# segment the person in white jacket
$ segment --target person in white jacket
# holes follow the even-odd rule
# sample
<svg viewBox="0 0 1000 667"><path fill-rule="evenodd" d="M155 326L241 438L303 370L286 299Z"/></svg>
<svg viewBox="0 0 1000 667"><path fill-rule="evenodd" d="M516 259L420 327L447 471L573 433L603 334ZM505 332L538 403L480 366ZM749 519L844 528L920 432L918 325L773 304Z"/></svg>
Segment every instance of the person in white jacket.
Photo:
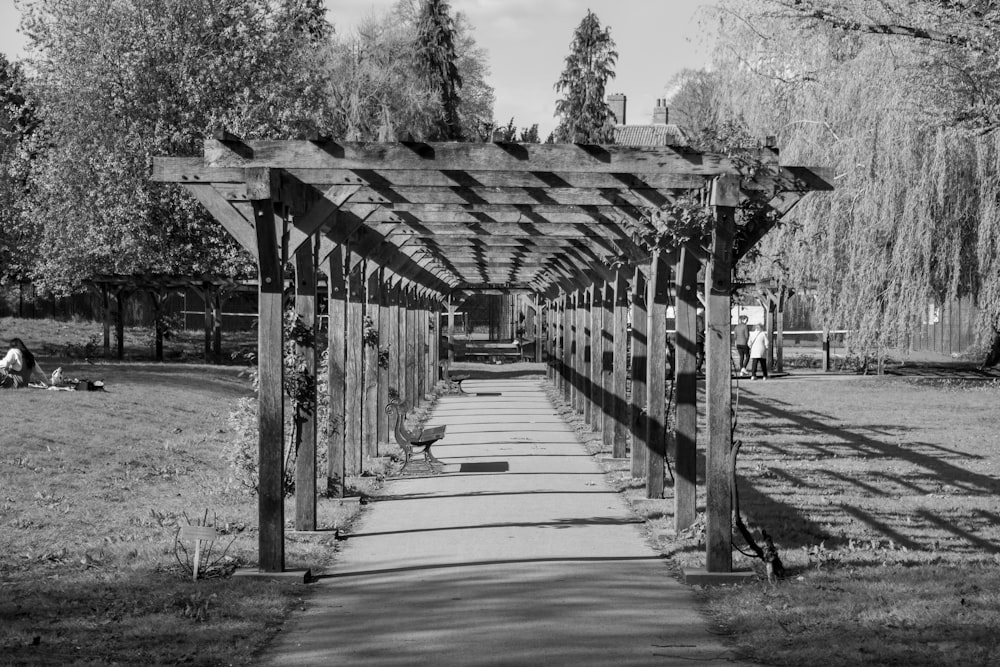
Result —
<svg viewBox="0 0 1000 667"><path fill-rule="evenodd" d="M762 325L756 325L753 333L751 334L749 342L750 347L751 379L756 381L758 364L759 363L762 369L763 379L768 379L767 353L769 345L767 334Z"/></svg>

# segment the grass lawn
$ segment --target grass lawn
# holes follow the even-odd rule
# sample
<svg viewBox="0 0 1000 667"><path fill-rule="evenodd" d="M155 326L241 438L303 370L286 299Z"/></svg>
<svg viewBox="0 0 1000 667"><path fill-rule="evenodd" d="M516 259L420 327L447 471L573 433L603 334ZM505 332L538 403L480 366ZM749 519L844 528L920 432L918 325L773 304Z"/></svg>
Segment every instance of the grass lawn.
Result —
<svg viewBox="0 0 1000 667"><path fill-rule="evenodd" d="M208 516L224 534L222 547L234 540L220 568L255 565L257 549L257 502L235 481L223 454L232 434L226 418L239 398L250 395L249 382L239 367L219 367L196 364L88 363L77 358L39 356L46 372L62 365L66 376L105 380L107 392L68 392L27 389L0 393L3 413L0 435L0 664L179 664L246 664L279 628L281 619L308 593L302 584L214 578L192 582L176 561L174 537L179 526ZM89 324L3 320L0 324L3 339L19 334L34 349L87 341ZM290 534L286 542L287 567L323 568L337 551L334 530L312 534ZM334 528L350 519L358 506L320 498L318 512L320 528ZM294 499L288 499L286 520L294 517Z"/></svg>
<svg viewBox="0 0 1000 667"><path fill-rule="evenodd" d="M995 381L962 381L937 372L934 379L921 379L915 372L913 377L805 376L740 383L737 438L742 441L738 474L742 513L751 529L765 528L774 538L789 575L774 585L767 583L760 561L735 554L735 569L755 569L760 575L755 583L700 589L709 614L749 658L768 665L1000 665L1000 418L1000 385ZM672 531L672 493L663 501L645 500L642 481L628 479L620 462L608 464L617 483L647 521L650 535L677 567L704 567L703 523L677 536Z"/></svg>
<svg viewBox="0 0 1000 667"><path fill-rule="evenodd" d="M762 577L745 585L701 589L707 611L749 658L768 665L1000 665L1000 435L996 414L1000 383L932 377L861 377L812 373L761 382L740 382L737 438L743 442L738 470L742 512L751 528L766 528L774 537L789 575L772 586ZM0 663L246 664L279 628L281 619L309 594L303 585L215 578L192 583L175 563L174 538L178 526L207 512L233 542L226 565L252 564L256 554L256 503L234 480L222 453L232 434L225 418L250 387L240 368L193 364L87 363L76 356L41 357L46 370L62 365L67 375L106 381L107 393L20 391L0 393L3 409L0 433ZM626 478L619 463L609 463L613 478L647 522L651 538L677 568L704 564L702 525L675 536L672 531L672 499L646 501L640 482ZM83 323L36 323L0 319L0 339L19 334L34 349L74 349L100 328ZM287 566L323 568L336 554L334 531L287 535ZM320 527L332 528L349 520L353 510L332 499L320 499ZM759 563L736 554L735 566L761 570ZM498 366L491 372L520 374L521 370Z"/></svg>

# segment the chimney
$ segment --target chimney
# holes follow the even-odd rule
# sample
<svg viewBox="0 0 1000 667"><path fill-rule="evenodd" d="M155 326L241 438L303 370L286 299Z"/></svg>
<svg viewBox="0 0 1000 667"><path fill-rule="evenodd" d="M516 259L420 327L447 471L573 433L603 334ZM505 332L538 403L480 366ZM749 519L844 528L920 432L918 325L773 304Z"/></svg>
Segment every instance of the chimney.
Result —
<svg viewBox="0 0 1000 667"><path fill-rule="evenodd" d="M667 99L657 99L655 109L654 107L652 122L654 124L667 124L669 117L667 103Z"/></svg>
<svg viewBox="0 0 1000 667"><path fill-rule="evenodd" d="M612 94L607 97L607 102L614 117L615 123L618 125L626 125L626 105L627 99L625 95L620 93L618 94Z"/></svg>

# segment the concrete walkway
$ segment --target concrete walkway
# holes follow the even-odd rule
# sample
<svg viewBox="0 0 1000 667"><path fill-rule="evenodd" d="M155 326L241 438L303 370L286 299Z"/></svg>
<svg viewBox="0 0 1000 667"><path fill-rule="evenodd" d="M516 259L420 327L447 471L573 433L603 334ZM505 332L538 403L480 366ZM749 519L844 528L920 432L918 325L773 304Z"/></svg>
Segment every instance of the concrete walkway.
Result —
<svg viewBox="0 0 1000 667"><path fill-rule="evenodd" d="M400 478L387 483L384 499L368 507L351 533L334 569L321 577L305 611L292 616L265 658L272 665L658 665L733 664L732 653L708 630L691 591L676 580L649 544L623 500L608 487L600 470L544 394L544 378L465 381L467 391L502 392L496 397L446 396L440 399L427 425L447 424L447 437L434 446L438 457L447 464L444 474Z"/></svg>

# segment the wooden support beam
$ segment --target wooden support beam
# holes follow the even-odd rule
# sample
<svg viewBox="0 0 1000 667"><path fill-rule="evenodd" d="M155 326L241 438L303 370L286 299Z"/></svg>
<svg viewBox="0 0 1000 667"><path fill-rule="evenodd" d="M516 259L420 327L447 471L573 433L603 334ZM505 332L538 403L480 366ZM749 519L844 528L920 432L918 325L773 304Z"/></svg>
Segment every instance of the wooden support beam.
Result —
<svg viewBox="0 0 1000 667"><path fill-rule="evenodd" d="M447 316L448 324L447 333L448 337L447 352L447 364L445 367L444 379L448 382L450 369L455 362L455 316L458 310L458 306L452 301L453 297L449 295L447 306Z"/></svg>
<svg viewBox="0 0 1000 667"><path fill-rule="evenodd" d="M587 388L589 381L587 354L588 337L587 326L589 300L586 289L582 289L576 292L576 302L574 336L575 345L573 358L575 382L574 401L574 411L578 414L585 417L586 404L589 393Z"/></svg>
<svg viewBox="0 0 1000 667"><path fill-rule="evenodd" d="M328 341L329 431L327 446L327 492L334 497L343 497L345 488L345 425L346 374L347 293L344 248L338 244L329 255L327 262L328 290Z"/></svg>
<svg viewBox="0 0 1000 667"><path fill-rule="evenodd" d="M363 278L363 266L358 266L348 274L348 293L346 339L345 427L345 468L347 475L360 475L363 468L363 441L364 347L363 343L365 294Z"/></svg>
<svg viewBox="0 0 1000 667"><path fill-rule="evenodd" d="M116 357L119 361L124 359L124 315L125 305L129 297L129 293L126 289L122 288L116 291L115 296L115 321L116 343Z"/></svg>
<svg viewBox="0 0 1000 667"><path fill-rule="evenodd" d="M212 304L217 288L206 280L201 286L193 287L194 292L203 299L204 325L204 342L203 359L206 364L213 363L213 361L218 364L218 360L213 360L212 343L212 334L214 330L214 313Z"/></svg>
<svg viewBox="0 0 1000 667"><path fill-rule="evenodd" d="M633 478L641 478L645 476L647 459L646 432L646 410L647 346L648 342L647 333L648 321L646 299L646 280L641 271L636 267L632 287L631 319L632 327L631 394L630 424L631 428L631 474Z"/></svg>
<svg viewBox="0 0 1000 667"><path fill-rule="evenodd" d="M185 184L185 189L194 196L242 247L255 257L257 252L257 240L255 236L254 227L246 217L242 214L210 184Z"/></svg>
<svg viewBox="0 0 1000 667"><path fill-rule="evenodd" d="M380 331L379 272L376 271L366 282L366 289L365 293L366 303L364 323L364 357L362 411L363 415L362 429L363 455L366 462L378 456L378 421L379 417L378 390L379 369L378 364L378 353L381 342L377 337Z"/></svg>
<svg viewBox="0 0 1000 667"><path fill-rule="evenodd" d="M735 229L735 208L739 202L739 180L736 176L719 178L714 185L711 202L716 212L709 264L705 274L706 332L706 387L708 440L706 470L706 569L710 572L732 572L732 502L729 461L732 444L731 343L731 278Z"/></svg>
<svg viewBox="0 0 1000 667"><path fill-rule="evenodd" d="M590 414L588 421L594 431L603 433L604 421L604 379L603 364L605 348L604 295L605 281L597 281L590 290L590 316L589 323L590 337L589 356L590 360L589 373L590 382L588 402Z"/></svg>
<svg viewBox="0 0 1000 667"><path fill-rule="evenodd" d="M580 409L585 423L592 427L594 416L593 403L592 399L594 390L595 377L593 370L592 348L593 344L593 298L594 286L592 285L580 292L580 298L583 306L580 315L581 345L580 363L581 369L581 384Z"/></svg>
<svg viewBox="0 0 1000 667"><path fill-rule="evenodd" d="M295 526L298 531L316 531L316 382L317 286L314 245L308 240L295 252L295 307L300 335L296 339L296 351L302 358L306 380L300 385L304 388L295 402L295 430L296 464L295 487L296 509Z"/></svg>
<svg viewBox="0 0 1000 667"><path fill-rule="evenodd" d="M222 363L221 336L222 334L223 312L223 295L222 290L216 289L212 296L212 317L213 321L212 334L212 351L217 363Z"/></svg>
<svg viewBox="0 0 1000 667"><path fill-rule="evenodd" d="M556 351L558 331L557 316L557 305L555 299L547 298L544 314L545 319L546 375L547 379L555 385L556 379L555 367L556 361Z"/></svg>
<svg viewBox="0 0 1000 667"><path fill-rule="evenodd" d="M573 401L575 380L574 353L575 337L575 304L573 295L568 293L565 296L562 323L562 386L563 400L572 407Z"/></svg>
<svg viewBox="0 0 1000 667"><path fill-rule="evenodd" d="M259 526L259 571L264 572L280 572L284 570L284 442L283 347L283 281L280 244L276 234L275 206L267 192L267 196L253 202L254 219L259 279L258 304L258 360L259 382L258 394L259 446L258 520Z"/></svg>
<svg viewBox="0 0 1000 667"><path fill-rule="evenodd" d="M534 363L542 363L543 359L543 343L547 335L542 303L542 297L537 293L533 295L534 302L533 307L534 318L533 319L534 326L533 335L535 342L535 348Z"/></svg>
<svg viewBox="0 0 1000 667"><path fill-rule="evenodd" d="M600 324L600 347L599 351L600 389L601 399L598 406L601 414L600 427L602 435L602 450L614 453L615 415L616 406L614 386L614 282L605 282L599 292Z"/></svg>
<svg viewBox="0 0 1000 667"><path fill-rule="evenodd" d="M389 329L387 342L389 350L388 383L390 391L397 398L405 396L401 371L405 362L403 343L404 330L402 320L402 289L399 284L395 284L388 290L388 308L387 317ZM382 406L383 412L386 407Z"/></svg>
<svg viewBox="0 0 1000 667"><path fill-rule="evenodd" d="M416 296L414 287L409 287L404 292L403 316L404 320L404 364L401 370L404 374L405 392L409 406L413 409L420 407L421 401L418 392L416 377L416 320L415 307Z"/></svg>
<svg viewBox="0 0 1000 667"><path fill-rule="evenodd" d="M630 426L630 407L627 399L628 365L628 335L627 322L630 298L629 288L624 269L618 268L614 288L613 343L612 364L612 389L614 405L613 418L613 458L625 458L628 453Z"/></svg>
<svg viewBox="0 0 1000 667"><path fill-rule="evenodd" d="M509 146L453 142L380 144L334 141L321 142L268 140L247 141L238 149L212 138L204 141L205 167L271 167L285 169L330 169L377 170L389 167L396 169L447 169L451 171L516 171L586 173L627 173L652 171L668 174L690 176L712 176L734 172L739 168L732 159L722 155L706 155L703 159L691 160L688 150L672 147L557 144L515 144L512 151ZM752 156L766 162L776 162L772 152L762 149L753 152Z"/></svg>
<svg viewBox="0 0 1000 667"><path fill-rule="evenodd" d="M100 289L101 295L101 307L103 330L103 348L105 358L110 358L110 333L112 313L109 290L108 286L102 284Z"/></svg>
<svg viewBox="0 0 1000 667"><path fill-rule="evenodd" d="M310 207L307 213L295 220L294 226L289 230L289 252L295 254L299 247L326 225L333 223L340 208L346 203L348 199L361 188L356 185L334 185L325 191L322 197Z"/></svg>
<svg viewBox="0 0 1000 667"><path fill-rule="evenodd" d="M154 360L158 362L163 362L163 345L164 333L163 310L162 306L165 295L162 289L156 288L146 290L149 295L152 306L154 319Z"/></svg>
<svg viewBox="0 0 1000 667"><path fill-rule="evenodd" d="M388 452L390 440L392 436L390 419L385 409L389 399L389 390L390 386L389 368L392 351L392 324L391 319L389 291L385 278L384 271L380 270L377 275L378 289L379 313L378 394L376 408L378 422L377 427L378 450L377 455L382 456Z"/></svg>
<svg viewBox="0 0 1000 667"><path fill-rule="evenodd" d="M665 408L666 386L666 312L669 296L669 267L658 249L653 251L647 294L647 361L646 402L647 406L645 443L647 451L646 480L646 498L662 498L665 486L666 425L667 417Z"/></svg>
<svg viewBox="0 0 1000 667"><path fill-rule="evenodd" d="M697 310L699 306L697 276L700 266L698 259L689 249L682 247L676 270L675 329L675 382L676 414L674 436L674 529L679 532L693 525L696 519L697 432Z"/></svg>

